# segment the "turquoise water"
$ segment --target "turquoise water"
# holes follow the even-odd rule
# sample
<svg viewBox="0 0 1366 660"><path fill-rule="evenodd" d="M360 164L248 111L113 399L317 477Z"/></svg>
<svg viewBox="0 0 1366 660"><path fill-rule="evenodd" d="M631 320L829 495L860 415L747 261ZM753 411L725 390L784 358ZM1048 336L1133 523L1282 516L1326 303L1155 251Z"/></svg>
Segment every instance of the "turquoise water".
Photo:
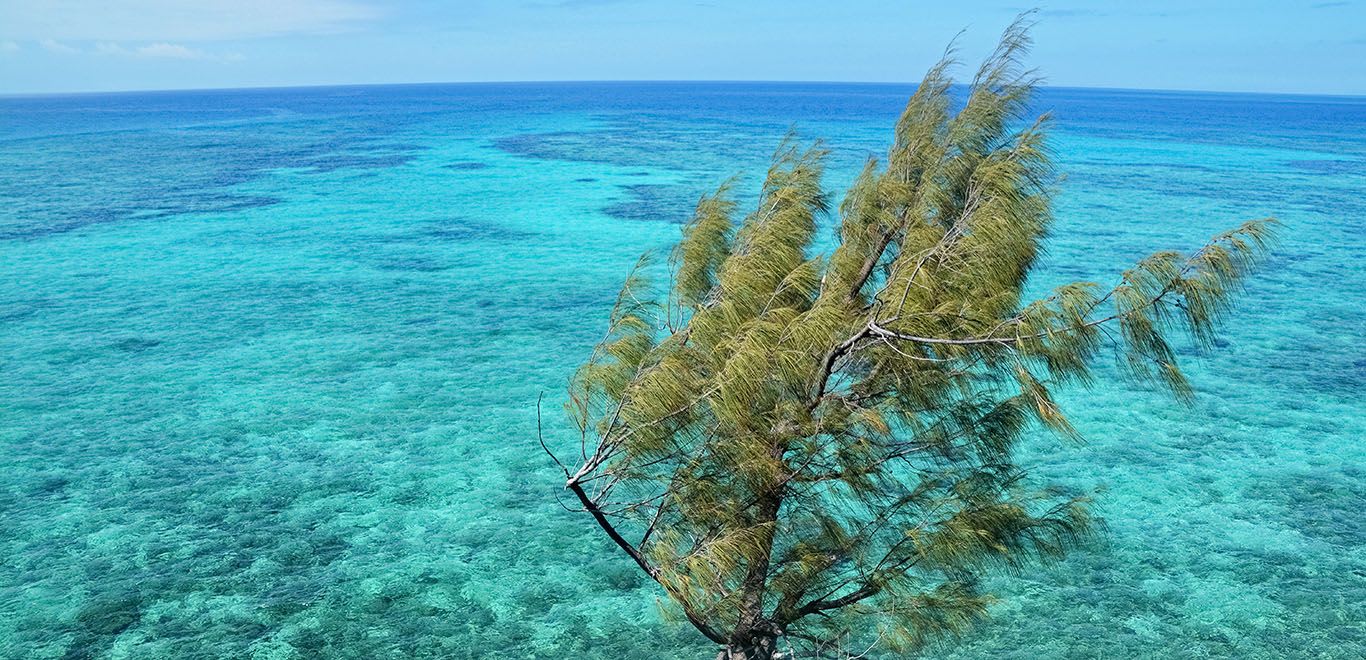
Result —
<svg viewBox="0 0 1366 660"><path fill-rule="evenodd" d="M557 402L568 374L596 341L618 283L639 252L672 242L693 200L737 170L753 182L789 125L836 148L830 186L841 190L867 155L881 151L909 87L716 84L569 84L386 87L0 98L0 632L0 658L708 657L701 636L661 618L656 593L596 532L590 520L556 506L557 476L535 444L537 394ZM1058 115L1057 153L1067 178L1048 259L1034 281L1039 289L1075 279L1110 281L1122 266L1157 248L1186 248L1248 217L1282 217L1286 237L1214 355L1186 355L1199 398L1187 409L1145 389L1107 380L1066 400L1088 443L1078 449L1041 439L1025 457L1039 482L1099 490L1109 541L1050 569L1000 581L994 620L937 658L1356 658L1366 655L1366 309L1366 99L1050 90L1038 102ZM565 423L551 404L547 432L566 442Z"/></svg>

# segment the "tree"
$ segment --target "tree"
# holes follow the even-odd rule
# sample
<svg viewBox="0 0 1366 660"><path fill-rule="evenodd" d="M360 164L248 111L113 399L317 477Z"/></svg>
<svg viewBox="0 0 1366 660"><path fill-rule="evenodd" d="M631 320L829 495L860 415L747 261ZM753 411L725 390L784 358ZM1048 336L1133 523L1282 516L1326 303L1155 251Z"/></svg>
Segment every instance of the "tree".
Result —
<svg viewBox="0 0 1366 660"><path fill-rule="evenodd" d="M839 244L828 257L812 255L819 220L831 202L821 183L826 150L787 139L774 156L756 208L738 222L729 184L701 200L671 256L669 289L652 295L644 257L617 298L605 337L571 381L567 408L583 439L574 467L559 462L569 491L620 550L653 579L687 620L721 649L720 658L769 659L793 649L819 653L862 631L899 650L959 632L984 616L991 597L979 587L982 574L1055 560L1099 531L1085 498L1032 488L1012 456L1023 436L1043 430L1076 436L1052 395L1056 387L1088 382L1101 353L1113 353L1128 376L1162 385L1184 401L1191 395L1170 343L1180 333L1209 348L1241 282L1268 247L1275 220L1254 221L1215 237L1192 253L1158 252L1123 272L1111 289L1087 282L1066 285L1029 303L1021 295L1051 222L1050 193L1055 180L1047 145L1048 116L1023 121L1036 78L1019 63L1029 44L1028 25L1019 19L977 73L958 112L950 101L950 56L930 70L900 116L886 163L868 162L839 207Z"/></svg>

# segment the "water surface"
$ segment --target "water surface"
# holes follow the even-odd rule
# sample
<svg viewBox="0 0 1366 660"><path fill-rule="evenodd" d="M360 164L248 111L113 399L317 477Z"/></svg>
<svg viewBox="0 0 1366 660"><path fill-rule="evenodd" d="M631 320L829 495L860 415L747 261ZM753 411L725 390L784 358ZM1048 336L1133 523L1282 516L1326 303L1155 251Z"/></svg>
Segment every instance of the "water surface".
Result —
<svg viewBox="0 0 1366 660"><path fill-rule="evenodd" d="M366 87L0 98L0 656L18 658L704 657L703 640L684 625L663 623L654 591L584 519L556 506L557 477L534 443L536 397L544 390L552 402L598 336L618 283L639 252L668 245L696 197L739 170L753 183L790 125L834 147L830 186L842 190L867 156L883 151L908 86L660 83ZM1286 237L1266 273L1253 281L1225 344L1211 357L1185 353L1199 397L1186 409L1146 389L1109 381L1065 398L1088 443L1077 448L1042 439L1025 456L1039 482L1096 489L1111 530L1108 544L1021 578L1000 580L995 620L937 658L1366 657L1366 350L1366 99L1050 89L1038 101L1057 115L1056 150L1067 179L1038 289L1081 278L1111 283L1121 267L1158 248L1195 248L1206 236L1252 217L1282 217ZM564 442L566 425L551 405L548 433Z"/></svg>

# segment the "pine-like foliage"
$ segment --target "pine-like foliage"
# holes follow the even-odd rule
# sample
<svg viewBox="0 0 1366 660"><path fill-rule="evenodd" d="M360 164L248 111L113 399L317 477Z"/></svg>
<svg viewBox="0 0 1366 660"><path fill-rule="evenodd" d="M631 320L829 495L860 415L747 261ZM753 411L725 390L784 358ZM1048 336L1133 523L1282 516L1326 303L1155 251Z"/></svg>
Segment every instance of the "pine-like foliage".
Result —
<svg viewBox="0 0 1366 660"><path fill-rule="evenodd" d="M1159 252L1124 272L1109 290L1091 282L1066 285L1040 301L1023 301L1021 293L1051 222L1050 187L1055 181L1046 141L1048 120L1023 117L1036 78L1019 64L1028 44L1027 25L1017 21L971 81L965 103L952 112L948 58L930 70L897 123L887 159L868 163L839 208L840 244L828 257L812 254L818 220L830 210L822 182L826 151L787 140L776 153L755 209L740 219L728 186L701 200L670 260L670 290L653 292L637 268L619 295L605 338L572 381L568 409L584 439L577 466L561 465L579 506L659 585L686 619L731 657L770 658L792 648L819 652L858 632L903 650L961 631L984 615L991 596L979 590L979 575L1059 558L1097 530L1084 499L1032 490L1012 458L1020 439L1039 430L1075 435L1052 395L1057 386L1088 381L1095 358L1112 351L1132 376L1160 383L1183 399L1190 394L1168 341L1181 332L1209 345L1241 281L1268 244L1274 221L1255 221L1215 237L1193 253Z"/></svg>

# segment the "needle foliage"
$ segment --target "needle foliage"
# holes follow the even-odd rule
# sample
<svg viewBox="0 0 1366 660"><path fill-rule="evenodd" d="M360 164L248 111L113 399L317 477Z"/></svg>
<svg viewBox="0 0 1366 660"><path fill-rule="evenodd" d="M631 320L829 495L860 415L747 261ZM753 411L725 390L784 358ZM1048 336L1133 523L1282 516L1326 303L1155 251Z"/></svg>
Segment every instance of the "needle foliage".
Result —
<svg viewBox="0 0 1366 660"><path fill-rule="evenodd" d="M965 102L950 103L950 57L930 70L898 120L886 159L867 163L838 210L840 242L830 255L813 254L819 219L833 211L822 181L827 151L789 139L776 151L755 207L742 215L728 185L701 200L670 258L668 289L646 282L644 260L623 286L603 340L572 380L567 408L582 436L582 454L564 468L566 487L622 552L657 582L682 616L721 648L721 657L758 658L830 650L861 634L902 651L960 632L984 616L992 597L981 589L981 576L1058 559L1099 531L1085 500L1031 487L1013 456L1023 437L1040 432L1076 436L1053 394L1058 387L1090 382L1097 357L1112 353L1132 377L1161 384L1182 400L1191 396L1170 344L1180 334L1210 346L1236 292L1270 242L1274 220L1253 221L1214 237L1193 252L1159 251L1119 274L1116 286L1071 283L1036 301L1021 296L1051 223L1050 191L1056 180L1047 144L1049 120L1024 115L1037 78L1020 64L1029 43L1027 24L1017 20L969 83Z"/></svg>

